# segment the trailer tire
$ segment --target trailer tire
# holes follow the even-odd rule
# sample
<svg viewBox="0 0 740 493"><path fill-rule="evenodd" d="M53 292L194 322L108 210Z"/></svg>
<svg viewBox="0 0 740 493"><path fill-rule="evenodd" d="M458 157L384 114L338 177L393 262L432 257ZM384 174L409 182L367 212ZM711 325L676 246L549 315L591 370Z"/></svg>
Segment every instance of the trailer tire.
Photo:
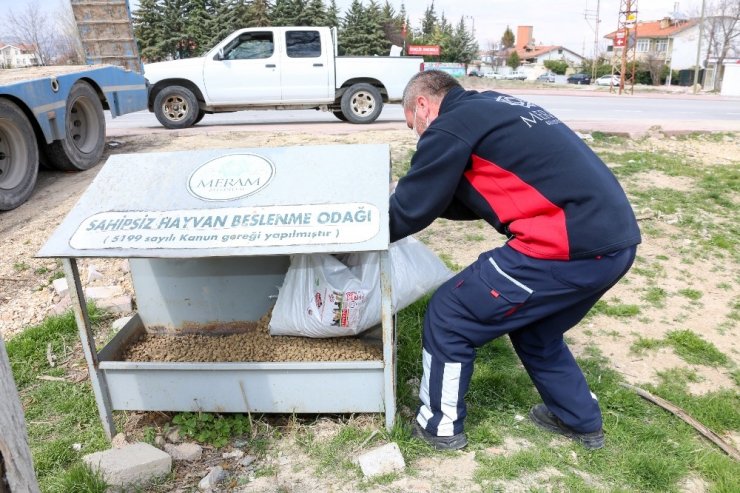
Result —
<svg viewBox="0 0 740 493"><path fill-rule="evenodd" d="M359 124L369 124L376 120L382 111L383 101L379 90L375 87L366 83L359 83L351 86L343 93L341 100L341 108L344 115L350 123Z"/></svg>
<svg viewBox="0 0 740 493"><path fill-rule="evenodd" d="M102 104L97 93L90 84L84 81L77 81L72 87L66 102L65 138L61 140L56 140L46 146L45 153L48 158L50 165L57 169L65 171L83 171L91 168L99 163L103 155L105 143L106 127Z"/></svg>
<svg viewBox="0 0 740 493"><path fill-rule="evenodd" d="M154 100L154 113L159 122L165 127L171 129L180 129L192 126L196 121L200 113L198 101L192 91L182 86L172 85L164 88L157 94Z"/></svg>
<svg viewBox="0 0 740 493"><path fill-rule="evenodd" d="M26 201L32 193L37 179L39 165L38 158L39 154L33 129L27 117L14 103L0 98L0 210L8 210L16 208Z"/></svg>

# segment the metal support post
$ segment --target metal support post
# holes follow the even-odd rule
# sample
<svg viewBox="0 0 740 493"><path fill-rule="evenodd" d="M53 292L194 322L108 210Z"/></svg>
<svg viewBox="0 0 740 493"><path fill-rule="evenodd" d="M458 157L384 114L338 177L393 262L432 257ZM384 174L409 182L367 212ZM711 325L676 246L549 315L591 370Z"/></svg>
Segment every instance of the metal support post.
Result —
<svg viewBox="0 0 740 493"><path fill-rule="evenodd" d="M88 369L89 376L93 389L99 413L104 430L110 440L116 432L112 414L112 407L104 374L99 370L99 362L94 337L76 261L74 258L63 258L62 260L67 280L70 288L69 292L71 297L72 305Z"/></svg>
<svg viewBox="0 0 740 493"><path fill-rule="evenodd" d="M379 251L381 299L381 321L383 337L384 385L385 392L384 399L386 429L391 430L395 423L396 405L396 348L397 344L395 327L393 322L391 293L392 289L390 260L388 250Z"/></svg>

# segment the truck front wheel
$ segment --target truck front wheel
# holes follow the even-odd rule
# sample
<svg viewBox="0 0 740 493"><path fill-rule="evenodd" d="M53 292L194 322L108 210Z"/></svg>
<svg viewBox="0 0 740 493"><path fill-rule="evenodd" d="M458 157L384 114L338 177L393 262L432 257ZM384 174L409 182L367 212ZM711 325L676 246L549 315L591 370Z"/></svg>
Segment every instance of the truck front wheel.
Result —
<svg viewBox="0 0 740 493"><path fill-rule="evenodd" d="M16 208L26 201L31 195L37 179L38 169L38 151L32 126L25 115L14 103L0 98L0 210L8 210Z"/></svg>
<svg viewBox="0 0 740 493"><path fill-rule="evenodd" d="M165 127L171 129L180 129L192 126L196 121L200 113L198 102L193 92L184 87L174 85L166 87L159 92L155 98L154 103L154 110L157 120Z"/></svg>
<svg viewBox="0 0 740 493"><path fill-rule="evenodd" d="M102 105L97 93L87 82L79 81L74 84L66 101L65 139L54 141L46 146L46 153L50 165L57 169L67 171L81 171L89 169L97 164L102 157L104 149L106 127Z"/></svg>
<svg viewBox="0 0 740 493"><path fill-rule="evenodd" d="M367 83L359 83L353 85L343 93L341 100L341 109L343 114L350 123L361 124L366 124L371 123L376 120L382 111L383 103L381 95L377 88Z"/></svg>

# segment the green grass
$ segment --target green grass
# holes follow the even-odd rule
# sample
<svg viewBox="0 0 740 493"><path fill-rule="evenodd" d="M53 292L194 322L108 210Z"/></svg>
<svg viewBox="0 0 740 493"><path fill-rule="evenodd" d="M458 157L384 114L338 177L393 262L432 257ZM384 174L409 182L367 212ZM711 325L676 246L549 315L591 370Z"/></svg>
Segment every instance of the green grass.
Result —
<svg viewBox="0 0 740 493"><path fill-rule="evenodd" d="M706 341L690 330L675 330L667 333L666 338L666 343L672 346L677 354L688 363L712 366L724 366L728 364L728 359L726 355L720 351L710 342Z"/></svg>
<svg viewBox="0 0 740 493"><path fill-rule="evenodd" d="M610 302L603 300L599 300L588 314L591 316L601 314L610 317L625 318L634 317L640 314L640 308L638 305L630 304L624 304L613 300Z"/></svg>
<svg viewBox="0 0 740 493"><path fill-rule="evenodd" d="M101 426L93 393L89 381L78 383L38 380L37 376L46 375L61 377L65 375L65 369L58 366L53 368L49 366L46 355L47 345L62 361L65 349L73 347L77 339L77 330L73 315L69 312L64 315L47 318L42 324L31 327L6 342L9 359L21 400L24 406L31 450L40 487L42 492L57 493L81 492L96 493L105 491L105 484L101 479L82 466L81 455L108 448L109 444ZM94 324L104 320L104 314L91 305L89 309L91 320ZM81 451L74 450L74 444L81 444ZM74 361L81 364L85 361Z"/></svg>
<svg viewBox="0 0 740 493"><path fill-rule="evenodd" d="M687 298L694 301L698 300L703 296L702 292L694 289L688 288L680 290L679 289L678 293Z"/></svg>
<svg viewBox="0 0 740 493"><path fill-rule="evenodd" d="M501 338L480 348L467 399L468 413L466 428L470 443L468 450L475 452L478 465L474 478L483 485L506 484L551 466L564 475L546 480L553 491L677 491L679 481L691 474L700 476L710 484L710 491L729 492L740 489L740 467L720 451L698 437L695 431L677 418L619 385L623 381L621 376L609 368L608 362L594 347L579 361L594 392L600 397L608 445L603 450L588 452L578 445L567 441L560 445L552 445L553 436L537 429L526 420L517 422L515 415L526 416L528 409L540 399L507 339ZM737 393L731 391L713 392L699 397L688 394L685 384L698 378L687 371L674 373L671 385L663 384L650 390L681 405L718 433L740 429L740 404ZM413 409L418 398L405 382L414 377L420 378L421 345L420 336L425 301L421 300L399 314L399 344L398 349L399 403ZM484 449L501 445L506 437L528 440L532 445L507 456L487 454ZM599 484L598 488L582 479L574 470L589 474ZM657 347L655 340L642 339L642 347ZM402 445L403 455L416 455ZM572 460L572 453L577 454L577 463ZM484 491L500 491L483 487Z"/></svg>
<svg viewBox="0 0 740 493"><path fill-rule="evenodd" d="M642 298L644 300L649 303L653 306L657 308L661 308L665 306L665 301L667 297L667 292L661 287L654 286L648 288Z"/></svg>
<svg viewBox="0 0 740 493"><path fill-rule="evenodd" d="M639 335L637 339L630 347L630 351L634 353L639 354L649 350L654 350L664 346L665 345L663 340L651 338L645 338Z"/></svg>
<svg viewBox="0 0 740 493"><path fill-rule="evenodd" d="M651 211L657 216L659 225L661 217L668 216L674 218L682 232L682 240L690 240L693 244L680 248L678 253L693 253L693 255L684 255L683 260L688 261L695 255L704 258L711 255L721 258L728 253L736 261L740 261L740 227L725 218L738 217L737 195L740 190L740 165L737 161L719 166L707 166L684 155L659 150L649 153L638 150L624 151L622 145L600 142L601 146L597 151L602 158L611 165L618 178L626 184L632 203L636 210ZM667 187L645 187L639 178L639 174L646 174L659 171L667 176L689 178L696 184L686 191ZM641 226L646 235L660 234L657 226L643 222ZM724 133L720 137L706 136L691 137L690 139L703 140L725 139ZM637 265L633 272L638 271L641 267ZM637 186L630 186L634 182Z"/></svg>
<svg viewBox="0 0 740 493"><path fill-rule="evenodd" d="M668 346L672 347L676 354L689 364L699 364L709 366L728 366L730 363L729 358L710 342L706 341L692 331L684 329L669 331L664 339L645 338L638 335L637 338L630 348L631 352L639 354L649 350L653 350L663 347Z"/></svg>

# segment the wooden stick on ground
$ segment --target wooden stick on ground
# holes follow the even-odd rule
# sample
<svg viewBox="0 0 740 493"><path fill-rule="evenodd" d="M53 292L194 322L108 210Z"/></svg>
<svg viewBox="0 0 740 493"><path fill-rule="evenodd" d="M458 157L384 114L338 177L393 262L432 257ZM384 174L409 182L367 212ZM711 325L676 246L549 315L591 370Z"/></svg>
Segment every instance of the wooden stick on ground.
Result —
<svg viewBox="0 0 740 493"><path fill-rule="evenodd" d="M646 390L622 382L622 386L633 391L643 398L667 410L677 416L700 432L706 438L710 440L736 461L740 461L740 452L711 430L691 416L683 409L660 397L654 395Z"/></svg>

